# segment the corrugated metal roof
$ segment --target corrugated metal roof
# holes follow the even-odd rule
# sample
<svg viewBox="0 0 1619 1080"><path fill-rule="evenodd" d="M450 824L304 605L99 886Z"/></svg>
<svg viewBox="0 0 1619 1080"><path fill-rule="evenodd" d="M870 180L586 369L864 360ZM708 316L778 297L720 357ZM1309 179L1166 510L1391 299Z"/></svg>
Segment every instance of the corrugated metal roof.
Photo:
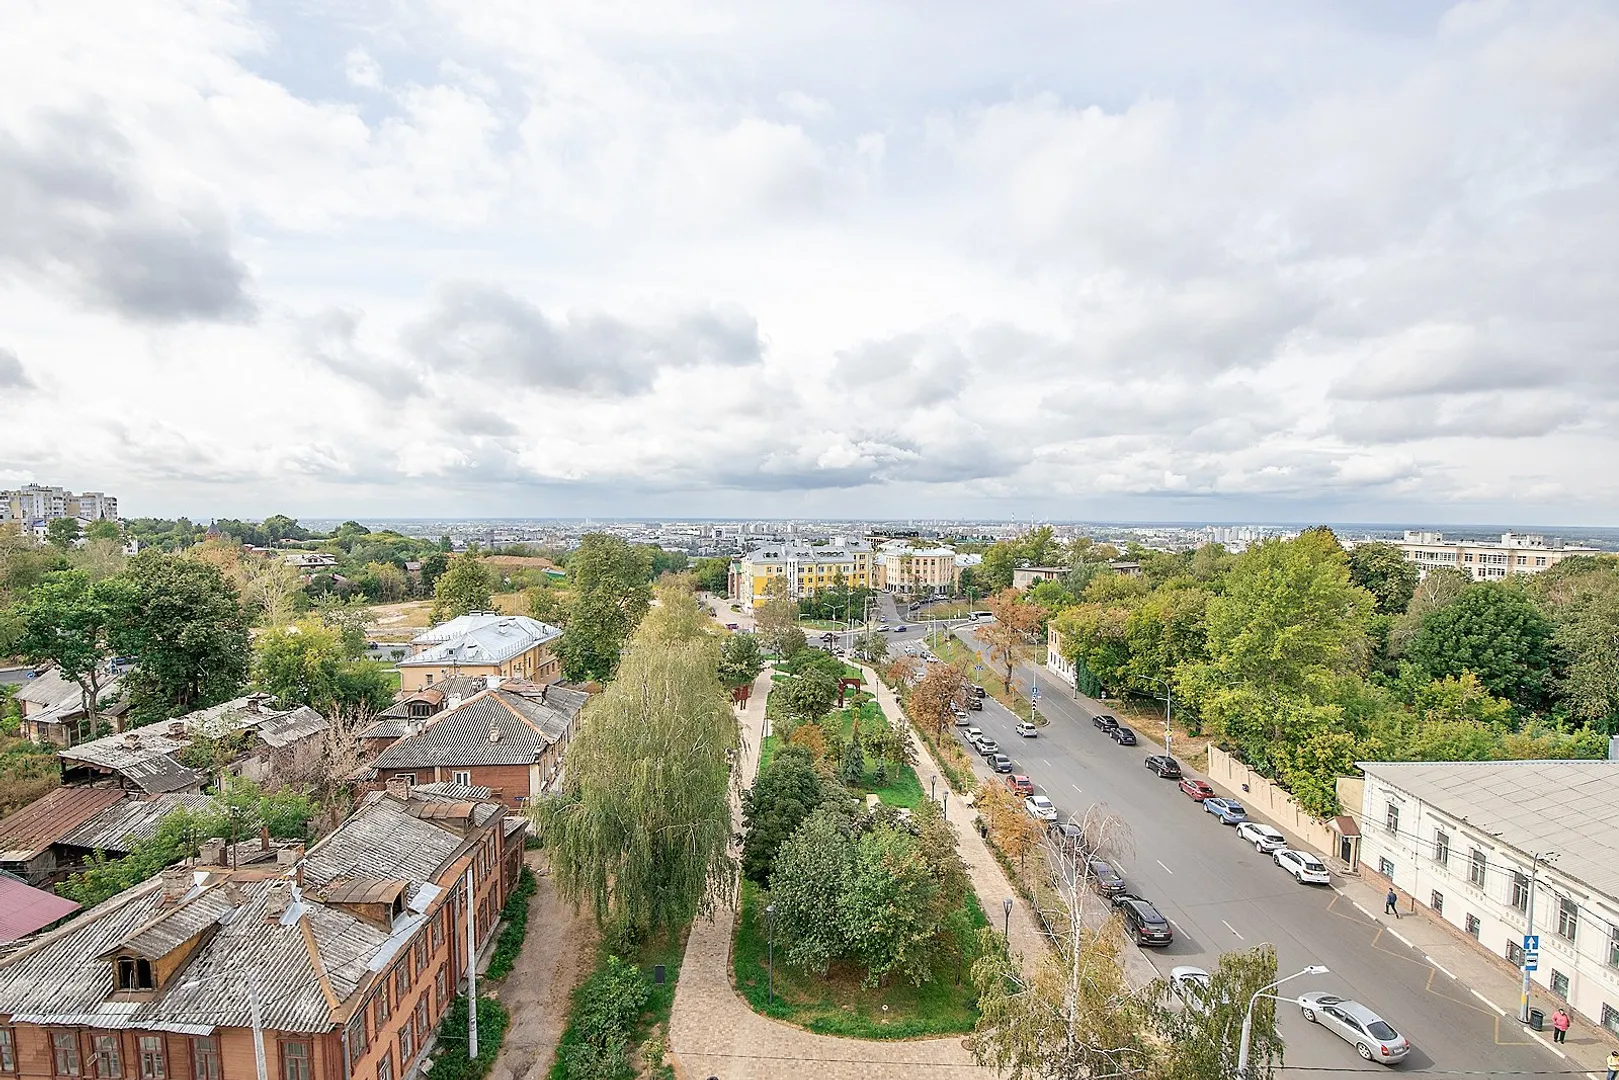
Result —
<svg viewBox="0 0 1619 1080"><path fill-rule="evenodd" d="M307 706L300 705L295 709L263 719L254 727L258 736L267 746L279 748L292 745L325 731L328 726L328 720L317 711Z"/></svg>
<svg viewBox="0 0 1619 1080"><path fill-rule="evenodd" d="M186 734L170 734L170 725L152 725L127 732L111 734L59 751L58 756L66 762L91 764L107 769L122 772L135 765L157 758L166 757L189 745L191 739Z"/></svg>
<svg viewBox="0 0 1619 1080"><path fill-rule="evenodd" d="M307 852L304 862L305 879L317 888L358 877L407 879L430 882L462 844L462 838L446 829L415 818L400 803L380 793L373 793L374 798L368 799L341 828L328 835Z"/></svg>
<svg viewBox="0 0 1619 1080"><path fill-rule="evenodd" d="M1362 771L1418 799L1442 813L1492 835L1525 854L1554 849L1559 853L1556 869L1611 898L1619 896L1619 762L1596 760L1417 763L1358 763Z"/></svg>
<svg viewBox="0 0 1619 1080"><path fill-rule="evenodd" d="M406 879L358 877L344 882L337 882L322 890L321 899L327 903L357 904L368 903L390 903L410 887L411 882Z"/></svg>
<svg viewBox="0 0 1619 1080"><path fill-rule="evenodd" d="M115 787L96 785L77 785L57 788L0 821L0 850L7 851L7 861L23 861L71 833L108 808L124 800L126 793Z"/></svg>
<svg viewBox="0 0 1619 1080"><path fill-rule="evenodd" d="M411 789L412 798L457 801L480 801L489 799L492 795L492 788L484 786L460 784L446 781L414 785Z"/></svg>
<svg viewBox="0 0 1619 1080"><path fill-rule="evenodd" d="M552 687L545 700L503 689L483 692L457 708L437 715L422 732L388 746L372 763L376 769L528 764L536 760L541 751L561 740L578 715L586 694Z"/></svg>
<svg viewBox="0 0 1619 1080"><path fill-rule="evenodd" d="M525 616L496 615L461 616L468 621L458 632L450 630L458 620L433 629L415 639L418 644L431 644L423 652L399 660L397 666L432 666L456 664L499 664L534 647L560 638L562 631L556 627Z"/></svg>
<svg viewBox="0 0 1619 1080"><path fill-rule="evenodd" d="M7 875L0 878L0 945L17 941L63 918L79 908L77 903L52 893L37 889Z"/></svg>
<svg viewBox="0 0 1619 1080"><path fill-rule="evenodd" d="M146 800L126 799L105 809L60 840L62 844L115 854L127 853L135 843L154 837L164 818L180 807L196 812L211 809L213 801L210 797L197 793L157 794Z"/></svg>
<svg viewBox="0 0 1619 1080"><path fill-rule="evenodd" d="M159 909L152 920L135 930L127 939L112 946L103 954L103 958L122 951L155 960L167 955L174 949L211 926L217 925L232 915L236 906L222 888L216 888L184 903Z"/></svg>

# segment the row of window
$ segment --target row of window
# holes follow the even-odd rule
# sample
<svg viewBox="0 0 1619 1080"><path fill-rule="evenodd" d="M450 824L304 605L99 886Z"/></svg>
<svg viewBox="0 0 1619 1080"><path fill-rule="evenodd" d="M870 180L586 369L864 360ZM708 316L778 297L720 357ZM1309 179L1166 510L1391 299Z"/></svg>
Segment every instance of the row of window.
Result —
<svg viewBox="0 0 1619 1080"><path fill-rule="evenodd" d="M171 1080L167 1039L182 1037L150 1034L135 1035L135 1072L126 1074L124 1039L117 1033L55 1029L49 1033L53 1076L63 1078L88 1078L92 1080ZM279 1063L281 1080L313 1080L312 1045L308 1040L279 1039ZM222 1074L219 1042L217 1036L190 1036L191 1080L221 1080ZM15 1030L0 1028L0 1073L17 1073L18 1063Z"/></svg>

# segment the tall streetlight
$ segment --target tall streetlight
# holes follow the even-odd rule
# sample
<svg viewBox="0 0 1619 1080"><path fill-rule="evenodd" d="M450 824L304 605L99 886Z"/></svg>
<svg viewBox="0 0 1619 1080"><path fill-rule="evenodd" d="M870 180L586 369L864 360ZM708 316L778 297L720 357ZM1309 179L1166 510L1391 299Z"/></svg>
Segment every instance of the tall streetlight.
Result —
<svg viewBox="0 0 1619 1080"><path fill-rule="evenodd" d="M1014 900L1010 897L1006 897L1003 901L1004 920L1003 929L1003 940L1009 944L1009 923L1010 917L1014 904Z"/></svg>
<svg viewBox="0 0 1619 1080"><path fill-rule="evenodd" d="M773 1005L773 932L776 909L774 903L767 905L765 911L767 922L767 957L768 969L767 973L768 985L768 1002Z"/></svg>
<svg viewBox="0 0 1619 1080"><path fill-rule="evenodd" d="M1246 1078L1248 1073L1249 1052L1254 1005L1260 997L1282 1000L1279 996L1266 993L1286 982L1301 976L1326 974L1330 970L1324 965L1312 965L1302 970L1263 987L1252 996L1246 1012L1241 1031L1237 1072L1239 1077Z"/></svg>
<svg viewBox="0 0 1619 1080"><path fill-rule="evenodd" d="M937 798L936 786L937 778L937 774L933 774L930 778L930 801L935 801Z"/></svg>
<svg viewBox="0 0 1619 1080"><path fill-rule="evenodd" d="M1533 853L1531 874L1529 878L1526 911L1526 938L1534 936L1534 917L1535 887L1538 875L1538 864L1543 861L1550 862L1558 857L1558 853L1554 851ZM1529 1023L1529 1000L1532 979L1531 954L1526 942L1523 951L1519 1013L1518 1018L1521 1023Z"/></svg>
<svg viewBox="0 0 1619 1080"><path fill-rule="evenodd" d="M1164 687L1166 694L1166 711L1164 733L1165 756L1172 756L1171 751L1172 690L1171 685L1167 679L1147 677L1148 681Z"/></svg>

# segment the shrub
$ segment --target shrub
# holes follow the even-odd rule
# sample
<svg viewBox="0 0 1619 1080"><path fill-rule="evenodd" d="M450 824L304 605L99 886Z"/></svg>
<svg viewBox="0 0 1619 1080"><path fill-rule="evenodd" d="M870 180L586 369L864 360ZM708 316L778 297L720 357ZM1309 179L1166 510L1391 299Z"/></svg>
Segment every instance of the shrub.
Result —
<svg viewBox="0 0 1619 1080"><path fill-rule="evenodd" d="M467 999L465 994L458 996L443 1021L438 1034L439 1051L431 1070L432 1080L480 1080L487 1076L499 1051L509 1024L509 1014L500 1002L492 998L479 997L477 1009L479 1040L477 1058L468 1058L465 1052L468 1035L468 1018Z"/></svg>
<svg viewBox="0 0 1619 1080"><path fill-rule="evenodd" d="M623 1080L632 1074L628 1055L629 1042L641 1014L652 997L652 985L639 968L613 955L575 990L570 1025L559 1046L557 1072L567 1080Z"/></svg>
<svg viewBox="0 0 1619 1080"><path fill-rule="evenodd" d="M504 924L486 972L486 978L497 980L505 978L514 967L526 936L529 900L536 890L537 882L532 870L525 866L502 912Z"/></svg>

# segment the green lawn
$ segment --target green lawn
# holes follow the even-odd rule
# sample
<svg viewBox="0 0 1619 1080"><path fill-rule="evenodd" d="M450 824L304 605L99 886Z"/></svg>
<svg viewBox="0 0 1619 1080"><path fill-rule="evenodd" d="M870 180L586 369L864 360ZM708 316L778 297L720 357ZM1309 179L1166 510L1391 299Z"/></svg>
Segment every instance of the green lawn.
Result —
<svg viewBox="0 0 1619 1080"><path fill-rule="evenodd" d="M768 893L744 879L741 894L741 914L732 947L736 986L756 1012L799 1025L817 1033L855 1038L897 1039L971 1032L977 1020L976 996L968 980L969 971L941 952L930 980L918 987L898 978L885 987L868 988L862 985L864 972L856 966L835 963L825 978L788 969L777 954L774 970L774 1004L770 1003L767 936L762 911ZM976 926L988 925L975 897L970 891L964 901Z"/></svg>
<svg viewBox="0 0 1619 1080"><path fill-rule="evenodd" d="M867 768L863 776L859 791L863 794L875 794L887 805L904 808L915 808L924 800L925 794L915 770L910 765L890 766L886 783L879 787L875 778L875 762L868 760ZM845 741L852 735L857 711L864 717L870 719L881 719L881 708L869 695L862 693L860 705L838 711L842 722L842 733ZM773 735L765 739L761 749L759 772L764 771L782 740Z"/></svg>

